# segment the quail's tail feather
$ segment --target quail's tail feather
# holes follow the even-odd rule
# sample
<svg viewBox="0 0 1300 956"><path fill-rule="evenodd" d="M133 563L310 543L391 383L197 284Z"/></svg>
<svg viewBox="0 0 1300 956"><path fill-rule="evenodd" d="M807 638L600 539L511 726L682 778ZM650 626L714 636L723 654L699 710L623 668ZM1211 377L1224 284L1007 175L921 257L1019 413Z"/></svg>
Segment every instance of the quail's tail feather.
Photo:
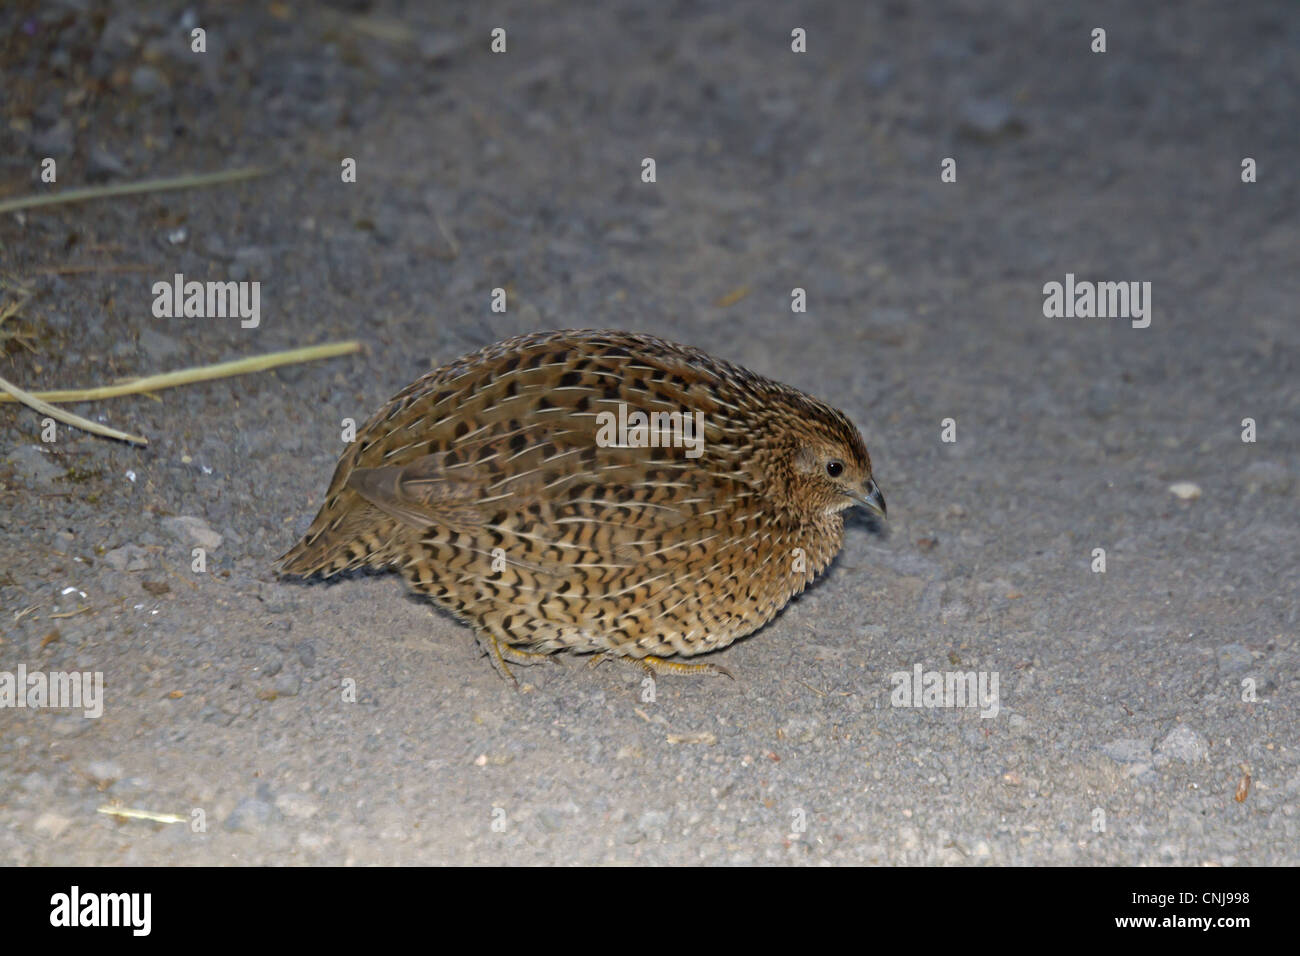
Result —
<svg viewBox="0 0 1300 956"><path fill-rule="evenodd" d="M396 539L401 537L392 518L354 494L355 501L337 502L335 507L323 508L303 538L276 562L275 569L280 574L308 577L315 575L326 577L349 570L365 567L384 568L399 558L402 550Z"/></svg>

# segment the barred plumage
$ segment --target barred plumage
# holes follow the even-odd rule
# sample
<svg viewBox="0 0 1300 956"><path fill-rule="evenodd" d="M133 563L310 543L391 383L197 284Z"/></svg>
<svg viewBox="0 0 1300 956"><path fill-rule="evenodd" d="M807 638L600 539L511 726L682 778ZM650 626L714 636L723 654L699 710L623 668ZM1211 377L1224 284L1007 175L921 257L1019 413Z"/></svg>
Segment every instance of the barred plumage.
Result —
<svg viewBox="0 0 1300 956"><path fill-rule="evenodd" d="M527 334L485 348L426 375L400 392L364 425L336 468L322 508L301 542L279 560L283 574L329 576L358 567L397 568L413 587L471 625L499 666L564 649L638 659L659 669L695 670L661 658L714 651L761 627L828 565L843 543L842 511L856 502L885 513L862 437L843 414L810 396L690 348L645 335L588 330ZM638 411L665 431L637 430ZM674 438L684 448L646 442Z"/></svg>

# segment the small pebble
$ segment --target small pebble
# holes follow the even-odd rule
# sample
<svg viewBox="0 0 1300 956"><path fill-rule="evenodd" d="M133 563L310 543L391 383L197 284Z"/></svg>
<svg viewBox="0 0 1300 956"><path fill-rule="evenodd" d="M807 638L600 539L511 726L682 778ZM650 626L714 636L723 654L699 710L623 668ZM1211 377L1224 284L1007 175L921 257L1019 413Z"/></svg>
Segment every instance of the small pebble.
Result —
<svg viewBox="0 0 1300 956"><path fill-rule="evenodd" d="M34 825L34 830L39 834L50 839L58 839L71 825L73 821L69 818L53 812L45 812L38 817Z"/></svg>
<svg viewBox="0 0 1300 956"><path fill-rule="evenodd" d="M254 833L272 821L277 814L276 808L270 802L250 797L241 801L223 823L224 829L230 832Z"/></svg>
<svg viewBox="0 0 1300 956"><path fill-rule="evenodd" d="M274 685L275 693L280 697L293 697L299 694L302 682L301 675L293 671L287 671L279 675Z"/></svg>
<svg viewBox="0 0 1300 956"><path fill-rule="evenodd" d="M131 89L138 95L152 98L165 96L170 90L169 84L165 76L156 68L146 65L141 65L132 72L131 79Z"/></svg>
<svg viewBox="0 0 1300 956"><path fill-rule="evenodd" d="M1219 647L1216 651L1217 664L1219 672L1223 674L1234 674L1248 670L1254 665L1254 658L1248 648L1238 643L1231 643Z"/></svg>
<svg viewBox="0 0 1300 956"><path fill-rule="evenodd" d="M149 360L155 364L167 363L175 359L182 351L182 344L176 339L151 328L144 328L139 335L138 342L140 349Z"/></svg>
<svg viewBox="0 0 1300 956"><path fill-rule="evenodd" d="M31 445L23 445L13 450L5 459L13 468L14 477L26 488L34 490L45 490L53 487L54 480L62 475L64 471L49 453L37 446Z"/></svg>
<svg viewBox="0 0 1300 956"><path fill-rule="evenodd" d="M96 760L89 763L86 772L89 777L101 786L116 782L124 776L123 770L119 764L108 760Z"/></svg>
<svg viewBox="0 0 1300 956"><path fill-rule="evenodd" d="M87 163L87 178L93 181L104 180L112 177L125 175L128 171L124 163L114 154L102 147L93 147L90 152Z"/></svg>
<svg viewBox="0 0 1300 956"><path fill-rule="evenodd" d="M1017 134L1024 131L1024 123L1016 114L1010 103L1001 99L994 98L967 101L961 108L959 132L970 138L985 141L992 141L1002 137Z"/></svg>
<svg viewBox="0 0 1300 956"><path fill-rule="evenodd" d="M1178 726L1167 735L1158 747L1159 752L1167 756L1188 763L1198 762L1208 755L1209 745L1203 736L1185 726Z"/></svg>
<svg viewBox="0 0 1300 956"><path fill-rule="evenodd" d="M194 516L181 516L162 519L162 527L185 545L194 544L212 551L219 548L223 540L223 536L210 528L204 519Z"/></svg>
<svg viewBox="0 0 1300 956"><path fill-rule="evenodd" d="M1133 739L1118 739L1105 744L1100 748L1102 752L1111 759L1119 763L1148 763L1152 755L1150 745L1144 741Z"/></svg>
<svg viewBox="0 0 1300 956"><path fill-rule="evenodd" d="M49 128L32 136L31 144L33 152L42 157L64 157L72 154L75 146L75 133L72 123L66 119L60 119Z"/></svg>

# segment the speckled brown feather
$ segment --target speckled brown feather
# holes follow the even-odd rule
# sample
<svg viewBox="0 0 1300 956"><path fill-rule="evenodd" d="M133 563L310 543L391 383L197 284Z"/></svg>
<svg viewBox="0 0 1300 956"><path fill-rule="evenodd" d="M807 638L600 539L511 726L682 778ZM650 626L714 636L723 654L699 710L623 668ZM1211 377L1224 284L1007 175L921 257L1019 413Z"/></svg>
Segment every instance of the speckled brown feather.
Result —
<svg viewBox="0 0 1300 956"><path fill-rule="evenodd" d="M871 464L860 435L841 413L809 396L690 348L645 335L610 331L567 331L525 335L496 344L424 376L399 393L363 426L335 470L324 504L302 541L279 560L283 574L329 576L356 567L399 568L412 586L501 644L530 652L603 651L633 658L692 655L720 648L764 625L833 559L843 541L842 502L817 479L818 455L839 455L853 480L870 486ZM703 412L703 456L689 458L681 447L603 447L596 442L598 412L615 411L620 403L645 412Z"/></svg>

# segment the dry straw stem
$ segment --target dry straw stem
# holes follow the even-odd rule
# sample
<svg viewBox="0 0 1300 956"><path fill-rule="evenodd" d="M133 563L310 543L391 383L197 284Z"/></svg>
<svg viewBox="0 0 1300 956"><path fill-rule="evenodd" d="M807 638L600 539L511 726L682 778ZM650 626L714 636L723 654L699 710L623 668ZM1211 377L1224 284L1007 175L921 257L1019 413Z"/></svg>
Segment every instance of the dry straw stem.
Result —
<svg viewBox="0 0 1300 956"><path fill-rule="evenodd" d="M165 824L180 824L188 822L186 818L177 814L163 813L140 809L119 807L108 805L97 808L96 812L127 820L141 820Z"/></svg>
<svg viewBox="0 0 1300 956"><path fill-rule="evenodd" d="M0 202L0 214L25 210L33 208L127 195L210 186L239 181L266 175L271 170L261 167L248 167L240 169L203 174L190 174L176 177L77 189L35 196L28 196Z"/></svg>
<svg viewBox="0 0 1300 956"><path fill-rule="evenodd" d="M51 405L32 394L24 391L0 376L0 388L13 397L5 399L19 401L38 412L42 413L62 422L93 433L141 445L148 445L148 440L144 437L122 432L59 409Z"/></svg>
<svg viewBox="0 0 1300 956"><path fill-rule="evenodd" d="M139 378L128 379L113 385L82 389L72 389L33 393L35 398L50 402L82 402L150 392L210 380L263 371L283 365L319 360L355 353L361 349L361 342L354 340L292 349L204 366L195 367ZM0 403L15 400L1 395Z"/></svg>
<svg viewBox="0 0 1300 956"><path fill-rule="evenodd" d="M0 403L18 401L68 424L98 434L144 445L149 444L146 438L120 432L56 408L48 402L81 402L149 392L204 381L261 371L284 365L324 359L357 352L361 347L360 341L353 340L288 350L134 379L112 385L86 389L61 390L29 394L0 377L0 389L10 394L0 396Z"/></svg>

